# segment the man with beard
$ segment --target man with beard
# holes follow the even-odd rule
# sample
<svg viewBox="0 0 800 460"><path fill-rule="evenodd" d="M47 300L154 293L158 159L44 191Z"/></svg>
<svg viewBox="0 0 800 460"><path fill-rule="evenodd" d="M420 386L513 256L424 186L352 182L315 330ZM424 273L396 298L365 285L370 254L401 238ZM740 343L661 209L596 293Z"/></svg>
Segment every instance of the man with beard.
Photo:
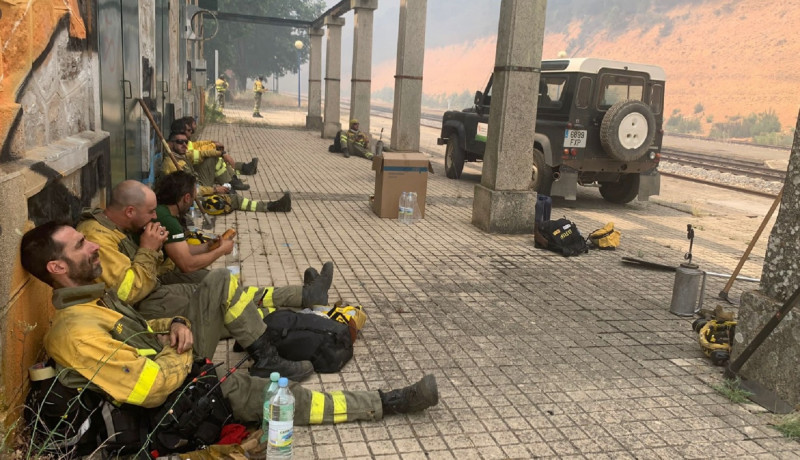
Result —
<svg viewBox="0 0 800 460"><path fill-rule="evenodd" d="M197 282L209 272L205 268L212 264L217 259L232 252L234 242L228 239L221 239L216 247L212 248L210 242L199 244L188 244L188 230L185 226L186 214L193 205L196 194L196 178L190 174L182 171L177 171L159 179L155 187L155 192L158 205L156 209L157 221L165 228L168 235L163 247L168 258L173 261L179 271L189 280L199 280L190 282Z"/></svg>
<svg viewBox="0 0 800 460"><path fill-rule="evenodd" d="M20 254L23 267L33 275L54 288L53 301L56 310L44 341L45 351L56 363L58 380L67 388L83 388L103 394L112 401L150 408L162 406L170 394L180 389L192 367L193 357L212 356L221 336L229 334L247 348L255 362L254 367L261 368L265 352L270 346L256 306L247 299L246 289L232 280L225 269L215 270L189 295L191 306L184 316L171 316L147 321L103 283L95 283L95 278L103 276L102 248L68 225L49 221L29 231L22 238ZM290 388L295 398L295 425L328 424L361 420L380 420L384 414L418 412L438 403L438 392L434 375L427 375L415 384L393 391L340 391L329 393L308 390L293 382ZM220 387L238 422L256 423L262 419L263 391L269 380L250 370L250 375L236 371L223 380ZM218 368L216 372L221 378L225 371Z"/></svg>
<svg viewBox="0 0 800 460"><path fill-rule="evenodd" d="M105 269L99 279L115 292L119 299L135 307L142 316L151 319L186 315L192 308L190 300L196 291L226 292L234 284L238 285L238 280L223 269L213 277L211 271L199 284L185 283L186 279L176 275L172 261L164 258L161 249L168 236L166 229L159 224L151 222L156 216L156 197L152 190L138 182L130 180L121 183L113 189L110 202L106 209L85 210L77 229L90 241L99 245L100 261ZM261 317L277 307L307 307L315 305L328 305L328 293L333 277L333 262L326 262L318 276L313 277L306 273L304 286L268 287L244 287L242 305L251 302L262 308ZM309 361L294 362L281 359L273 347L262 361L271 365L270 370L298 381L312 373L314 368ZM259 375L268 369L256 366Z"/></svg>

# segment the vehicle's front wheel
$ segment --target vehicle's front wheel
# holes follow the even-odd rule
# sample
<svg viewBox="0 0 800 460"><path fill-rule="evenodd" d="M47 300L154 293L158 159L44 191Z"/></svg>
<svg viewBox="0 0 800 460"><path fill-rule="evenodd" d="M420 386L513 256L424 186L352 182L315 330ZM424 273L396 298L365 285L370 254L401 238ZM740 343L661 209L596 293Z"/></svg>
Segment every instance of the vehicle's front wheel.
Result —
<svg viewBox="0 0 800 460"><path fill-rule="evenodd" d="M544 153L537 148L534 148L533 157L533 167L531 184L530 188L540 194L549 196L553 180L553 172L551 167L546 164Z"/></svg>
<svg viewBox="0 0 800 460"><path fill-rule="evenodd" d="M639 174L623 174L618 182L601 182L599 190L603 198L607 201L619 204L626 204L633 200L638 195L639 181Z"/></svg>
<svg viewBox="0 0 800 460"><path fill-rule="evenodd" d="M445 168L446 176L451 179L458 179L462 173L464 165L465 157L463 149L459 146L457 133L453 132L449 136L445 154Z"/></svg>

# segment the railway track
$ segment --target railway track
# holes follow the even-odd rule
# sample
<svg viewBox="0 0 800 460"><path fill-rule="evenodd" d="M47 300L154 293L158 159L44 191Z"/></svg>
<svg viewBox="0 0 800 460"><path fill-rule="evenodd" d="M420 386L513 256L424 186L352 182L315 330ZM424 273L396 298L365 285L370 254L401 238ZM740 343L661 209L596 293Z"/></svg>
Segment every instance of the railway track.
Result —
<svg viewBox="0 0 800 460"><path fill-rule="evenodd" d="M729 173L742 176L756 178L768 181L774 181L783 182L785 178L785 171L776 170L766 167L763 163L755 161L737 159L684 151L680 151L669 149L662 149L661 155L662 161L699 168Z"/></svg>

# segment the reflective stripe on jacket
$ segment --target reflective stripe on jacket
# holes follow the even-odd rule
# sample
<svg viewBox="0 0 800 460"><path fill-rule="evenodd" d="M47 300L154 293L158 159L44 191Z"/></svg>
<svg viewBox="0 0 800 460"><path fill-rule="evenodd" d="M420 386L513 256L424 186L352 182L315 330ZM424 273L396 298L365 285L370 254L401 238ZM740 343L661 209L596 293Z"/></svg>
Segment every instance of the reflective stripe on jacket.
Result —
<svg viewBox="0 0 800 460"><path fill-rule="evenodd" d="M94 285L56 289L53 293L53 303L56 309L51 326L44 339L45 350L57 363L59 370L59 380L65 385L72 388L87 387L99 389L115 401L147 407L155 407L163 403L169 394L179 388L191 369L192 351L178 354L174 348L161 345L155 334L168 332L172 318L146 321L128 305L120 300L100 282Z"/></svg>
<svg viewBox="0 0 800 460"><path fill-rule="evenodd" d="M157 277L159 272L160 266L164 261L163 252L141 248L127 235L102 213L102 209L97 208L90 210L84 210L77 228L87 239L99 245L99 256L103 270L99 281L103 282L113 290L119 298L131 304L135 304L151 293L159 284Z"/></svg>
<svg viewBox="0 0 800 460"><path fill-rule="evenodd" d="M215 88L218 93L225 93L228 88L228 83L225 81L221 79L217 79L215 83Z"/></svg>

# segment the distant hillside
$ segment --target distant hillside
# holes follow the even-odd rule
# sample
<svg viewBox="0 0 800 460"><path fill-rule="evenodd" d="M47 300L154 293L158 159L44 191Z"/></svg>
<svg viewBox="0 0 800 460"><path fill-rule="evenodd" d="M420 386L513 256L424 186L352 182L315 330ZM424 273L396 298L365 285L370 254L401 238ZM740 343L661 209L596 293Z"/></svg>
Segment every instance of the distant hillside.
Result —
<svg viewBox="0 0 800 460"><path fill-rule="evenodd" d="M800 22L800 0L721 0L713 1L671 0L634 2L617 0L573 0L568 8L560 4L559 11L549 11L543 54L544 59L555 58L561 50L574 57L589 56L662 65L667 74L666 116L678 115L697 124L703 134L708 134L713 124L752 114L773 111L786 133L794 127L800 107L800 60L800 41L793 36ZM467 105L474 91L483 87L494 63L496 37L492 36L459 45L426 50L423 90L427 101L458 101L467 95ZM387 63L373 68L373 90L392 86L395 66ZM617 14L597 14L597 5L608 5ZM582 19L566 20L577 11L586 13Z"/></svg>

